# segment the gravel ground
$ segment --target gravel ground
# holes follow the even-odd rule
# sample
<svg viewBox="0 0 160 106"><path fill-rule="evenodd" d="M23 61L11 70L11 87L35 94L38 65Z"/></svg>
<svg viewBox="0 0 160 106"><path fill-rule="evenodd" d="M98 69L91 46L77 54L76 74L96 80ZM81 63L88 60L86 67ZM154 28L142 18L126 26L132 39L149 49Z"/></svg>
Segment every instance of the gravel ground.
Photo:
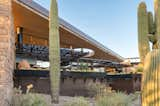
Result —
<svg viewBox="0 0 160 106"><path fill-rule="evenodd" d="M46 100L47 102L48 100L48 105L51 106L64 106L64 104L68 103L66 102L71 102L72 101L74 97L64 96L60 96L59 100L60 98L60 103L58 104L51 104L51 97L48 95L43 95L43 96ZM132 106L140 106L140 97L139 95L138 99L133 102ZM96 106L94 104L94 100L92 99L90 99L90 103L91 105L89 106Z"/></svg>

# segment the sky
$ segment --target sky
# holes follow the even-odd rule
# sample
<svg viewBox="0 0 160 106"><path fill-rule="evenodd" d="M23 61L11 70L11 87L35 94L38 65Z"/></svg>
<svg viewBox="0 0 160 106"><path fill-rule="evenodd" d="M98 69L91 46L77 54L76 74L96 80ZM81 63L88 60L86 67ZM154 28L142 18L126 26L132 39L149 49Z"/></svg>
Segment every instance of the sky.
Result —
<svg viewBox="0 0 160 106"><path fill-rule="evenodd" d="M146 2L148 11L153 11L153 1L155 0L57 0L58 2L59 17L63 18L65 20L82 31L90 36L107 47L120 55L125 58L134 57L138 57L138 44L137 39L138 41L137 35L138 37L137 26L137 9L138 5L141 1L145 1ZM35 1L44 7L48 9L49 9L50 4L50 0L33 0Z"/></svg>

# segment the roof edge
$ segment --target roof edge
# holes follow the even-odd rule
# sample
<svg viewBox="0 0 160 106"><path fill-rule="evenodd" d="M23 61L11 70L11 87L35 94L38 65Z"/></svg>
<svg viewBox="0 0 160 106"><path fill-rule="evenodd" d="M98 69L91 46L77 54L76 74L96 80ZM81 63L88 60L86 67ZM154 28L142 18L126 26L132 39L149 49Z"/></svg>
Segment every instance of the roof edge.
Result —
<svg viewBox="0 0 160 106"><path fill-rule="evenodd" d="M118 58L119 60L123 61L126 59L124 58L115 52L105 46L94 39L87 34L83 32L67 22L61 18L59 16L59 21L60 27L64 28L70 32L75 34L77 36L83 39L84 40L85 40L94 45L97 45L98 48L109 54ZM34 1L30 2L27 1L29 0L15 0L13 1L19 2L26 6L27 6L32 9L41 14L39 14L39 15L48 20L50 19L48 19L49 15L49 11L45 8L40 5Z"/></svg>

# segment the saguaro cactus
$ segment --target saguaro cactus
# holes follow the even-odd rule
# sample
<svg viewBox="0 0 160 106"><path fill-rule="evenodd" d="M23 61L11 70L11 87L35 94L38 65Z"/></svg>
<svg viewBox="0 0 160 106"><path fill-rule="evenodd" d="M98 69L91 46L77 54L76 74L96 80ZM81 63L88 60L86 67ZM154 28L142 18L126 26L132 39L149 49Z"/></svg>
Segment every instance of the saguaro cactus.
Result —
<svg viewBox="0 0 160 106"><path fill-rule="evenodd" d="M156 49L147 54L146 59L145 57L144 68L143 80L142 93L142 106L160 106L160 85L159 81L160 83L160 77L159 79L160 75L160 50L158 49Z"/></svg>
<svg viewBox="0 0 160 106"><path fill-rule="evenodd" d="M51 92L52 102L57 103L59 102L59 94L60 72L60 49L59 32L58 15L58 11L57 4L56 0L51 0L50 12L49 23L49 53L50 69L50 76L51 88Z"/></svg>
<svg viewBox="0 0 160 106"><path fill-rule="evenodd" d="M143 39L143 40L139 40L140 45L142 45L143 46L139 46L140 56L140 58L143 53L145 58L144 63L144 67L142 79L142 106L160 106L160 0L155 0L154 6L155 10L155 19L153 19L153 16L151 12L148 12L148 32L146 31L146 27L144 26L144 22L146 22L146 19L144 15L146 14L144 2L143 2L139 5L138 12L139 22L138 24L139 30L138 34L139 38ZM149 51L146 57L144 53L147 53L142 49L147 47L141 44L146 38L146 36L141 37L142 35L140 34L148 35L149 39L151 42L153 46L153 49L150 53ZM145 52L142 53L140 52ZM142 19L143 17L143 21ZM146 26L146 23L145 24Z"/></svg>
<svg viewBox="0 0 160 106"><path fill-rule="evenodd" d="M146 5L143 1L139 6L138 9L138 44L140 57L142 64L144 61L144 59L146 55L150 50L149 45L149 41L147 36L148 34L148 17L147 12Z"/></svg>

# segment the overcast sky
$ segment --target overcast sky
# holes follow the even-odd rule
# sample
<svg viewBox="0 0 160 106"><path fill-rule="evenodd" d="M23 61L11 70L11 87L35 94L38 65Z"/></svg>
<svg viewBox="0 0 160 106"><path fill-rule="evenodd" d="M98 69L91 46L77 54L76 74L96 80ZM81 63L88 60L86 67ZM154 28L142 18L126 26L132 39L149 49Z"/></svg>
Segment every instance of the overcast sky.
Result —
<svg viewBox="0 0 160 106"><path fill-rule="evenodd" d="M155 0L58 0L59 12L59 16L82 31L89 35L107 47L116 52L120 55L126 58L129 57L136 57L138 56L137 31L137 9L138 5L141 1L145 1L147 5L147 7L149 11L153 11L153 1ZM47 9L49 9L50 4L50 0L34 0L37 2Z"/></svg>

